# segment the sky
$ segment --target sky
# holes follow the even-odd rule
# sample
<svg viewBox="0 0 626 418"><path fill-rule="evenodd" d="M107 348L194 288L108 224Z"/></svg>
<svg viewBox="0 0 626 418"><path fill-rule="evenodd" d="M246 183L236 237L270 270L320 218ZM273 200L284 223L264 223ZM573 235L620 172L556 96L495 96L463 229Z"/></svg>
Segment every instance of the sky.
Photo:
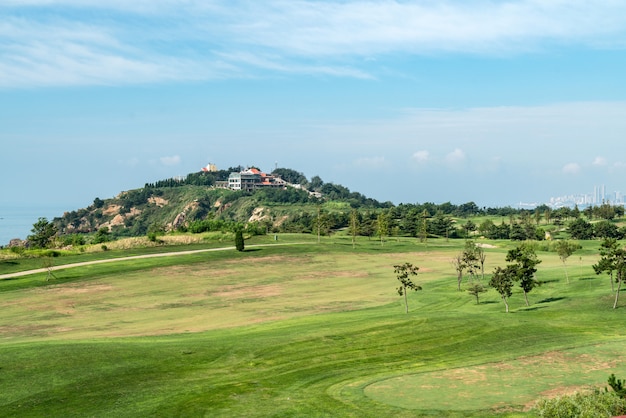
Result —
<svg viewBox="0 0 626 418"><path fill-rule="evenodd" d="M398 203L476 203L480 206L505 206L525 202L545 202L552 196L593 192L594 186L605 185L607 191L626 191L626 2L620 0L414 0L265 0L261 1L223 0L3 0L0 4L0 176L1 204L8 205L86 207L96 198L108 198L150 182L195 172L211 162L221 168L254 165L267 172L282 166L341 185L378 200Z"/></svg>

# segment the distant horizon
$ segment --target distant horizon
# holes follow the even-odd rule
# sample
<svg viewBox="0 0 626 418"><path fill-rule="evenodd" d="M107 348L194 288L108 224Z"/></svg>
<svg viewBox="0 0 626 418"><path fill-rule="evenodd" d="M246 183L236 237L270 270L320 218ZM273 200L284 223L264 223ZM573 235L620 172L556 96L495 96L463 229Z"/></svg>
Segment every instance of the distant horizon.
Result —
<svg viewBox="0 0 626 418"><path fill-rule="evenodd" d="M140 186L119 191L109 196L95 196L83 204L77 202L65 204L40 202L36 204L20 202L15 203L5 202L0 202L0 246L7 245L11 239L19 239L24 240L29 235L33 225L40 217L44 217L51 221L55 218L60 217L66 212L82 209L92 204L94 199L99 198L103 200L112 199L121 193L125 191L143 188L145 184L151 182L146 182ZM524 202L520 200L500 205L487 205L475 200L455 201L451 199L436 201L428 199L414 202L404 201L391 203L396 206L400 204L418 204L431 203L438 204L449 203L456 205L473 202L480 208L498 208L511 207L517 209L534 209L531 207L522 207L523 203L532 203L538 206L545 205L551 206L549 201ZM361 190L355 190L339 182L329 182L349 188L351 192L358 192L365 196L383 203L389 200L382 200ZM277 167L280 168L287 168L303 173L309 181L312 177L292 167ZM275 169L267 170L259 166L261 170L269 173ZM153 180L153 181L166 180L177 176ZM192 171L184 175L177 175L183 177L196 172ZM575 195L579 193L569 193L566 195ZM233 168L237 164L228 166ZM323 182L328 182L322 177Z"/></svg>

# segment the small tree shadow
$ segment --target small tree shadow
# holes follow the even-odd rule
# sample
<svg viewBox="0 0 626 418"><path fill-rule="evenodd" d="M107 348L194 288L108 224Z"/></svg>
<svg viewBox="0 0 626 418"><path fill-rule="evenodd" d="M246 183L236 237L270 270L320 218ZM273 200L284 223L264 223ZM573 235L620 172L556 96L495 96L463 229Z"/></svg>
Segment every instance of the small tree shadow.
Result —
<svg viewBox="0 0 626 418"><path fill-rule="evenodd" d="M551 297L542 300L536 303L549 303L558 301L566 299L565 297Z"/></svg>
<svg viewBox="0 0 626 418"><path fill-rule="evenodd" d="M545 306L535 306L531 307L527 307L520 310L527 311L536 311L540 309L544 309L547 307Z"/></svg>

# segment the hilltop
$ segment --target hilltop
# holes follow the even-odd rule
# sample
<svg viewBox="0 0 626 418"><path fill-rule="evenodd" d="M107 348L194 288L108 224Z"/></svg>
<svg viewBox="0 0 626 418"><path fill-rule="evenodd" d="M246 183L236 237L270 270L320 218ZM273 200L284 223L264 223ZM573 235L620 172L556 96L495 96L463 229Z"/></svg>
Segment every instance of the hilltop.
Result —
<svg viewBox="0 0 626 418"><path fill-rule="evenodd" d="M211 221L218 224L233 223L247 224L249 229L260 229L264 232L310 232L312 215L323 205L326 211L348 214L350 208L374 210L393 206L390 202L382 203L340 185L325 182L316 175L309 180L304 174L288 168L278 168L268 175L255 168L251 168L268 186L229 188L228 179L234 175L247 172L241 166L225 170L207 170L191 173L184 177L168 179L146 184L141 188L125 191L112 198L103 199L95 198L92 204L85 208L68 212L52 221L62 235L96 233L104 229L115 237L140 236L155 232L185 231L199 227L199 222Z"/></svg>

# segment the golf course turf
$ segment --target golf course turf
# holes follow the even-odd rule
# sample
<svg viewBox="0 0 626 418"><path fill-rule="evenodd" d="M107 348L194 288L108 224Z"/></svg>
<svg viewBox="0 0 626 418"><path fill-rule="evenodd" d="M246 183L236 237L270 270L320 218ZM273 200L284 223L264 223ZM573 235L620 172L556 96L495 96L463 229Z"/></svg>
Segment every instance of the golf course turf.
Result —
<svg viewBox="0 0 626 418"><path fill-rule="evenodd" d="M480 295L480 303L465 290L459 292L451 260L463 248L464 241L429 240L425 243L407 239L382 243L362 238L354 250L348 238L324 238L321 244L249 248L247 252L217 251L59 269L47 283L45 273L0 282L0 382L0 416L352 416L356 417L407 416L534 416L531 407L540 398L605 387L608 375L626 376L624 311L626 299L612 309L614 295L607 275L596 276L591 266L597 261L598 242L589 242L567 262L570 284L566 284L564 267L555 252L536 250L541 263L536 276L544 284L529 293L529 307L517 285L509 302L511 312L506 314L500 296L492 289ZM409 261L420 268L416 281L424 290L409 293L409 314L404 313L403 298L398 297L393 265ZM504 266L506 251L518 243L503 241L486 245L485 286L495 266Z"/></svg>

